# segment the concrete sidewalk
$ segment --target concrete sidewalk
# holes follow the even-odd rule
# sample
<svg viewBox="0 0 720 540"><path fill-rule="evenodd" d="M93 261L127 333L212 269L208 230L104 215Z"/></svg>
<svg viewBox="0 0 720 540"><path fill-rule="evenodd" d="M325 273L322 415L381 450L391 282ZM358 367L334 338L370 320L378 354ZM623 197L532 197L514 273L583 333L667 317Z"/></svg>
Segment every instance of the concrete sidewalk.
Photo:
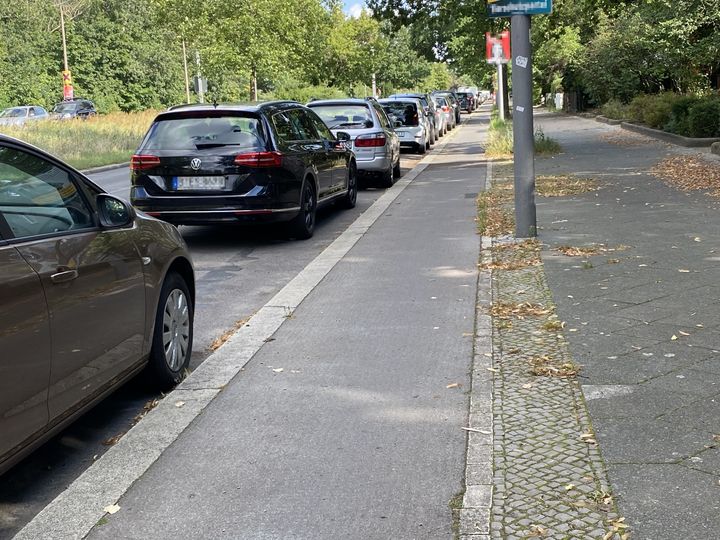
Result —
<svg viewBox="0 0 720 540"><path fill-rule="evenodd" d="M538 222L545 272L575 361L582 365L580 380L620 512L632 527L634 540L720 539L720 319L720 214L717 200L700 193L682 193L652 176L648 170L668 155L685 154L689 151L575 116L539 116L535 123L564 147L562 155L536 161L537 174L572 174L597 180L601 187L596 191L572 197L538 198ZM567 257L555 249L561 246L601 246L622 250L583 257Z"/></svg>
<svg viewBox="0 0 720 540"><path fill-rule="evenodd" d="M485 181L479 142L485 124L474 118L409 186L304 301L243 369L118 502L121 511L102 520L87 537L96 539L163 538L324 539L436 539L452 537L452 515L448 503L463 487L467 409L468 369L471 361L479 243L474 224L476 195Z"/></svg>

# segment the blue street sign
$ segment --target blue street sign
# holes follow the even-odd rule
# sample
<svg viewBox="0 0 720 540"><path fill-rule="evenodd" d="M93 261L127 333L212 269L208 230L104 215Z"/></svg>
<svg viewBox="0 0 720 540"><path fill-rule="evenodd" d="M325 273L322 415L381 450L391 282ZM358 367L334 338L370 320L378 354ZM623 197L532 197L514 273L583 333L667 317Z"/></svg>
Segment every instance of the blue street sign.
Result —
<svg viewBox="0 0 720 540"><path fill-rule="evenodd" d="M547 14L552 12L552 0L487 0L488 14L489 17L509 17L513 15L528 15Z"/></svg>

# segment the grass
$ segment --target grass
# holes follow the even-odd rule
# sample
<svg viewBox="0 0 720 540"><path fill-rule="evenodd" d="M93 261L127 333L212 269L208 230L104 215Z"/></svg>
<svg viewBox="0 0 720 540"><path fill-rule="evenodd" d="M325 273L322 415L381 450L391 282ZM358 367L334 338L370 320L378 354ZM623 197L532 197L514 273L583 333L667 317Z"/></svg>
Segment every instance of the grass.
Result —
<svg viewBox="0 0 720 540"><path fill-rule="evenodd" d="M129 161L130 157L140 142L157 112L151 110L135 113L114 113L94 117L87 120L57 121L46 121L18 127L8 126L0 126L0 133L28 142L52 154L75 167L81 169Z"/></svg>
<svg viewBox="0 0 720 540"><path fill-rule="evenodd" d="M513 130L511 121L504 121L493 115L489 126L487 142L485 152L488 157L496 158L500 158L512 156L513 152ZM559 153L562 149L559 143L545 134L540 127L535 131L534 138L535 154L539 156L549 156Z"/></svg>

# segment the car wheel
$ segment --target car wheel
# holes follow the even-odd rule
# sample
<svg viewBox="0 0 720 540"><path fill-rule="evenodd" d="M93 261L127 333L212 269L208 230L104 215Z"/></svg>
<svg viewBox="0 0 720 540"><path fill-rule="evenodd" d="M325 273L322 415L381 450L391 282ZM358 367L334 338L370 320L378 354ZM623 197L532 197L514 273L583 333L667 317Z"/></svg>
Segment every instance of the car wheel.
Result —
<svg viewBox="0 0 720 540"><path fill-rule="evenodd" d="M398 157L397 161L393 168L393 176L396 180L400 178L402 173L401 168L400 158Z"/></svg>
<svg viewBox="0 0 720 540"><path fill-rule="evenodd" d="M348 184L347 191L342 200L342 206L347 209L353 208L356 206L358 190L357 174L357 170L355 162L351 162L348 168Z"/></svg>
<svg viewBox="0 0 720 540"><path fill-rule="evenodd" d="M192 350L193 330L193 306L188 287L184 279L178 274L173 272L167 275L161 290L155 319L153 339L149 360L149 366L159 387L163 390L170 389L183 379L189 363Z"/></svg>
<svg viewBox="0 0 720 540"><path fill-rule="evenodd" d="M423 143L418 143L417 146L416 152L421 155L426 153L427 145L425 142L421 142Z"/></svg>
<svg viewBox="0 0 720 540"><path fill-rule="evenodd" d="M300 205L300 210L297 216L290 222L289 227L291 236L298 239L307 239L313 236L315 223L317 206L317 201L314 187L310 178L307 178L303 184Z"/></svg>

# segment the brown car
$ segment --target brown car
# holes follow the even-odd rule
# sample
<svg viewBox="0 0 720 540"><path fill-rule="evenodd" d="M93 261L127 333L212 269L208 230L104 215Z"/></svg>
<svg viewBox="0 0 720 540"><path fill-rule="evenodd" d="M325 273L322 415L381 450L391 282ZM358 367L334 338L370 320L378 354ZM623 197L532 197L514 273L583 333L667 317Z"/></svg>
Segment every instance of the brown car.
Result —
<svg viewBox="0 0 720 540"><path fill-rule="evenodd" d="M145 215L137 214L129 204L106 193L78 172L32 146L0 135L0 474L147 365L163 390L183 379L191 354L195 283L192 262L185 243L175 227Z"/></svg>

